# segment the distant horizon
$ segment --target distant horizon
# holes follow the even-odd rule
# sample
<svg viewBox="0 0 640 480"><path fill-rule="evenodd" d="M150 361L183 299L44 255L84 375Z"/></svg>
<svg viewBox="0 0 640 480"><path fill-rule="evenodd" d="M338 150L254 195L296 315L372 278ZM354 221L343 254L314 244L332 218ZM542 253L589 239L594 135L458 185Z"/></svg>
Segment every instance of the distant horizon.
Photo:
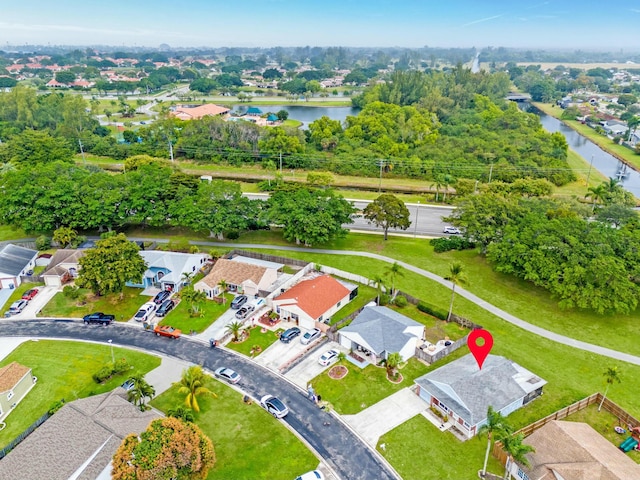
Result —
<svg viewBox="0 0 640 480"><path fill-rule="evenodd" d="M424 0L326 0L321 4L296 0L246 0L242 3L211 0L185 0L179 4L165 0L113 1L107 7L93 2L66 0L63 7L41 0L32 1L4 6L0 26L0 48L31 46L63 47L70 46L104 46L157 49L163 43L175 48L254 48L291 47L311 45L326 47L339 46L354 48L422 48L426 45L435 48L505 48L542 50L549 49L625 50L636 51L640 49L640 40L637 26L640 22L640 0L619 0L613 9L595 0L559 0L537 1L523 5L508 0L454 0L447 2Z"/></svg>

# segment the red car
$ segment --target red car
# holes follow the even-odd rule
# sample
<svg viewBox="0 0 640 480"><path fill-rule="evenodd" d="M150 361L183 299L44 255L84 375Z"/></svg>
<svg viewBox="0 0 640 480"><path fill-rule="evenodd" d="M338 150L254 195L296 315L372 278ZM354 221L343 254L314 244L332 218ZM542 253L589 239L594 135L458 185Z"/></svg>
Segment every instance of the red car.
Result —
<svg viewBox="0 0 640 480"><path fill-rule="evenodd" d="M28 290L23 294L22 299L27 300L32 300L37 294L39 290L37 288L33 288L33 289Z"/></svg>
<svg viewBox="0 0 640 480"><path fill-rule="evenodd" d="M167 325L161 326L157 325L154 330L157 336L163 336L175 339L179 338L181 334L181 330L172 327Z"/></svg>

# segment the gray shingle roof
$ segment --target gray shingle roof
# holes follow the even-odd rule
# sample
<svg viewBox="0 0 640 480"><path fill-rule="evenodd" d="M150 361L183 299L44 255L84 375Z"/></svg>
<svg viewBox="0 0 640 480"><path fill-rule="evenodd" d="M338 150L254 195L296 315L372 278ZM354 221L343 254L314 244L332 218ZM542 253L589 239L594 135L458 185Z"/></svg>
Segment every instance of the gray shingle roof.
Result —
<svg viewBox="0 0 640 480"><path fill-rule="evenodd" d="M492 406L497 412L531 392L547 383L546 382L517 364L501 356L489 355L480 370L474 357L469 354L415 380L416 384L450 408L470 425L476 425L486 418L488 406Z"/></svg>
<svg viewBox="0 0 640 480"><path fill-rule="evenodd" d="M7 274L13 276L18 276L25 268L33 258L37 255L37 251L11 244L9 244L0 250L0 273Z"/></svg>
<svg viewBox="0 0 640 480"><path fill-rule="evenodd" d="M370 306L364 308L358 316L348 326L341 329L340 332L349 338L351 333L359 335L371 348L374 353L378 355L384 352L390 353L399 352L406 344L411 339L416 337L409 333L404 333L407 327L417 326L422 328L421 324L398 313L386 307L374 306Z"/></svg>
<svg viewBox="0 0 640 480"><path fill-rule="evenodd" d="M81 472L77 479L95 479L107 466L124 437L130 433L139 433L145 430L151 421L161 416L154 411L142 412L124 398L126 394L123 389L119 388L111 392L71 402L62 408L23 441L0 462L0 478L20 480L40 479L55 480L68 480L74 473Z"/></svg>

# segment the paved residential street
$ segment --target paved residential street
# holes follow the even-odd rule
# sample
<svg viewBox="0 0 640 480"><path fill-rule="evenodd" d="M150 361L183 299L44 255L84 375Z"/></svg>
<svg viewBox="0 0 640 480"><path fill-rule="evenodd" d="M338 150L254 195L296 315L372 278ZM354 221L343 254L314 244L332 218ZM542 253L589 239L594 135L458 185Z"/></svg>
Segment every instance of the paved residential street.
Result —
<svg viewBox="0 0 640 480"><path fill-rule="evenodd" d="M97 326L86 326L77 321L62 320L58 321L25 320L17 321L5 320L0 323L0 337L24 337L55 338L96 341L106 343L110 338L116 346L138 348L153 353L169 356L187 363L199 364L211 372L222 366L232 368L244 377L238 385L247 394L256 399L266 394L276 395L290 408L290 414L283 420L309 444L343 480L383 480L399 478L390 465L339 419L331 414L323 411L307 399L306 394L281 377L245 358L222 348L211 349L203 342L184 337L177 341L155 336L128 325L113 324L107 327Z"/></svg>

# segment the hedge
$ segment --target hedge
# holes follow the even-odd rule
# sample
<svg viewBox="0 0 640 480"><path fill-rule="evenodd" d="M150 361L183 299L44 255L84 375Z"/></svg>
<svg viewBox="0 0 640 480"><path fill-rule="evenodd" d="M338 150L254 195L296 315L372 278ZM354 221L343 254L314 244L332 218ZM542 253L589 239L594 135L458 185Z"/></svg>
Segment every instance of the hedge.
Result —
<svg viewBox="0 0 640 480"><path fill-rule="evenodd" d="M418 310L433 316L442 320L448 320L448 312L441 309L425 302L420 301L417 305Z"/></svg>

